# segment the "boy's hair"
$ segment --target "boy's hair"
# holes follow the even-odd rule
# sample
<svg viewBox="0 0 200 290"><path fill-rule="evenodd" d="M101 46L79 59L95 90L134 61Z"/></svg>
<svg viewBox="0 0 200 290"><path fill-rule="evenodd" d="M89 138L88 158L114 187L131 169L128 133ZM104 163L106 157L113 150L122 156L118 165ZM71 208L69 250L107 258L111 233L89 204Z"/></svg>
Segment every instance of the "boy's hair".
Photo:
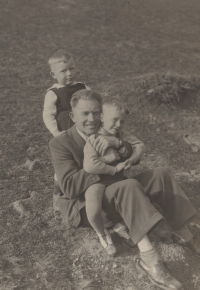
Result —
<svg viewBox="0 0 200 290"><path fill-rule="evenodd" d="M64 61L68 62L69 60L73 58L71 54L69 53L64 49L59 49L55 51L50 57L48 61L48 63L51 69L54 64L59 62Z"/></svg>
<svg viewBox="0 0 200 290"><path fill-rule="evenodd" d="M104 107L115 107L117 109L122 111L122 112L127 114L127 116L130 112L126 105L117 98L119 97L108 97L104 98L104 99L102 103L102 111Z"/></svg>
<svg viewBox="0 0 200 290"><path fill-rule="evenodd" d="M94 91L90 90L83 89L78 91L73 94L71 99L70 104L72 108L72 109L76 107L78 102L79 102L80 99L85 100L95 100L99 103L100 107L102 103L102 98L100 94Z"/></svg>

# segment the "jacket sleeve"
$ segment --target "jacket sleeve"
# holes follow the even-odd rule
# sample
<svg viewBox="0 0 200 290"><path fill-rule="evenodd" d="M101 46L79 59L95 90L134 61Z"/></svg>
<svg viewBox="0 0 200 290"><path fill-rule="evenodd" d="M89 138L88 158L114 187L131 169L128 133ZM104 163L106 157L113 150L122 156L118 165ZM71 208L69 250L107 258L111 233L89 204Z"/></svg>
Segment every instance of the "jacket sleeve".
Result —
<svg viewBox="0 0 200 290"><path fill-rule="evenodd" d="M100 160L97 152L96 151L89 142L86 142L86 144L84 148L84 157L83 168L84 168L86 172L90 173L99 174L107 174L114 175L116 172L116 168L115 166L111 166L106 164Z"/></svg>
<svg viewBox="0 0 200 290"><path fill-rule="evenodd" d="M69 199L74 199L81 195L90 186L100 180L100 177L97 175L88 173L82 168L78 164L75 159L74 149L73 151L74 143L69 140L65 140L65 142L60 142L60 137L63 138L63 135L58 137L54 138L49 142L50 152L51 150L52 161L54 168L58 181L59 186L63 194Z"/></svg>
<svg viewBox="0 0 200 290"><path fill-rule="evenodd" d="M134 163L137 163L141 158L146 151L146 147L143 142L138 139L129 133L122 131L121 134L121 139L128 142L131 146L133 151L132 156L130 157L133 161L134 159Z"/></svg>

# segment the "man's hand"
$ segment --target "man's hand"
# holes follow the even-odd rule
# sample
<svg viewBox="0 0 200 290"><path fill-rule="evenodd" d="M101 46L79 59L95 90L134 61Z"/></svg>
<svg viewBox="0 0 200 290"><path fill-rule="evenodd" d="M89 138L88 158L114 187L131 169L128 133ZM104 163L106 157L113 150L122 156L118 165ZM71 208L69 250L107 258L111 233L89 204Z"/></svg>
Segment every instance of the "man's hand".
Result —
<svg viewBox="0 0 200 290"><path fill-rule="evenodd" d="M109 148L104 155L105 156L100 156L99 159L100 160L106 164L109 164L115 161L120 160L120 157L118 152L114 149L113 148Z"/></svg>
<svg viewBox="0 0 200 290"><path fill-rule="evenodd" d="M93 135L92 135L87 139L93 147L98 153L99 155L103 156L108 148L111 147L118 148L119 146L119 139L113 136L101 136L103 135L98 136L95 140L95 136Z"/></svg>
<svg viewBox="0 0 200 290"><path fill-rule="evenodd" d="M131 166L135 165L135 161L134 160L130 158L131 159L127 159L124 163L125 164L124 169L125 171L129 171L131 168Z"/></svg>
<svg viewBox="0 0 200 290"><path fill-rule="evenodd" d="M118 163L116 166L116 173L117 173L123 170L125 165L125 162L120 162L122 163Z"/></svg>

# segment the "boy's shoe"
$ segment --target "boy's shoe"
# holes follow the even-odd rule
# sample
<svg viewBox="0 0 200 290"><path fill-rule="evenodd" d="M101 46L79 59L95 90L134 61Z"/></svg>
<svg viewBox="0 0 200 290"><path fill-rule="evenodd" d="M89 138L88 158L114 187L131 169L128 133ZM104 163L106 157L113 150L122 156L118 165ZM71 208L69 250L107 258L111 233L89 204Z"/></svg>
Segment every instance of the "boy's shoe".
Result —
<svg viewBox="0 0 200 290"><path fill-rule="evenodd" d="M128 229L123 224L119 223L117 223L113 228L114 230L119 236L123 238L125 244L131 247L135 247L135 245L131 239L128 233Z"/></svg>
<svg viewBox="0 0 200 290"><path fill-rule="evenodd" d="M200 241L197 237L193 237L189 242L185 242L184 240L180 238L175 235L173 235L172 238L174 243L175 243L183 247L187 247L188 248L194 253L200 256Z"/></svg>
<svg viewBox="0 0 200 290"><path fill-rule="evenodd" d="M102 235L97 233L98 236L100 240L101 244L109 256L115 256L115 255L117 251L115 246L114 245L112 241L112 239L109 232L105 228L104 233L105 231L105 235Z"/></svg>
<svg viewBox="0 0 200 290"><path fill-rule="evenodd" d="M153 284L157 285L159 288L167 290L182 290L184 289L181 283L174 278L166 269L161 261L158 261L154 266L148 267L143 261L140 257L139 257L136 262L137 263L137 267L141 270L146 274L147 274Z"/></svg>

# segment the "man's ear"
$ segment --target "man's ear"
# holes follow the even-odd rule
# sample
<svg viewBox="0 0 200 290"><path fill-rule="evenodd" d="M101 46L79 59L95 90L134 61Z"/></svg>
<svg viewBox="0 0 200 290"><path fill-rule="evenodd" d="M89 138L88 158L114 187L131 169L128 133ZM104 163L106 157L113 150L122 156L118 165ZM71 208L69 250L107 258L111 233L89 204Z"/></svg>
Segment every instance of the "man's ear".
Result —
<svg viewBox="0 0 200 290"><path fill-rule="evenodd" d="M76 119L73 112L69 112L69 115L73 122L75 123L76 121Z"/></svg>
<svg viewBox="0 0 200 290"><path fill-rule="evenodd" d="M50 71L50 75L55 79L56 78L55 75L53 71Z"/></svg>

